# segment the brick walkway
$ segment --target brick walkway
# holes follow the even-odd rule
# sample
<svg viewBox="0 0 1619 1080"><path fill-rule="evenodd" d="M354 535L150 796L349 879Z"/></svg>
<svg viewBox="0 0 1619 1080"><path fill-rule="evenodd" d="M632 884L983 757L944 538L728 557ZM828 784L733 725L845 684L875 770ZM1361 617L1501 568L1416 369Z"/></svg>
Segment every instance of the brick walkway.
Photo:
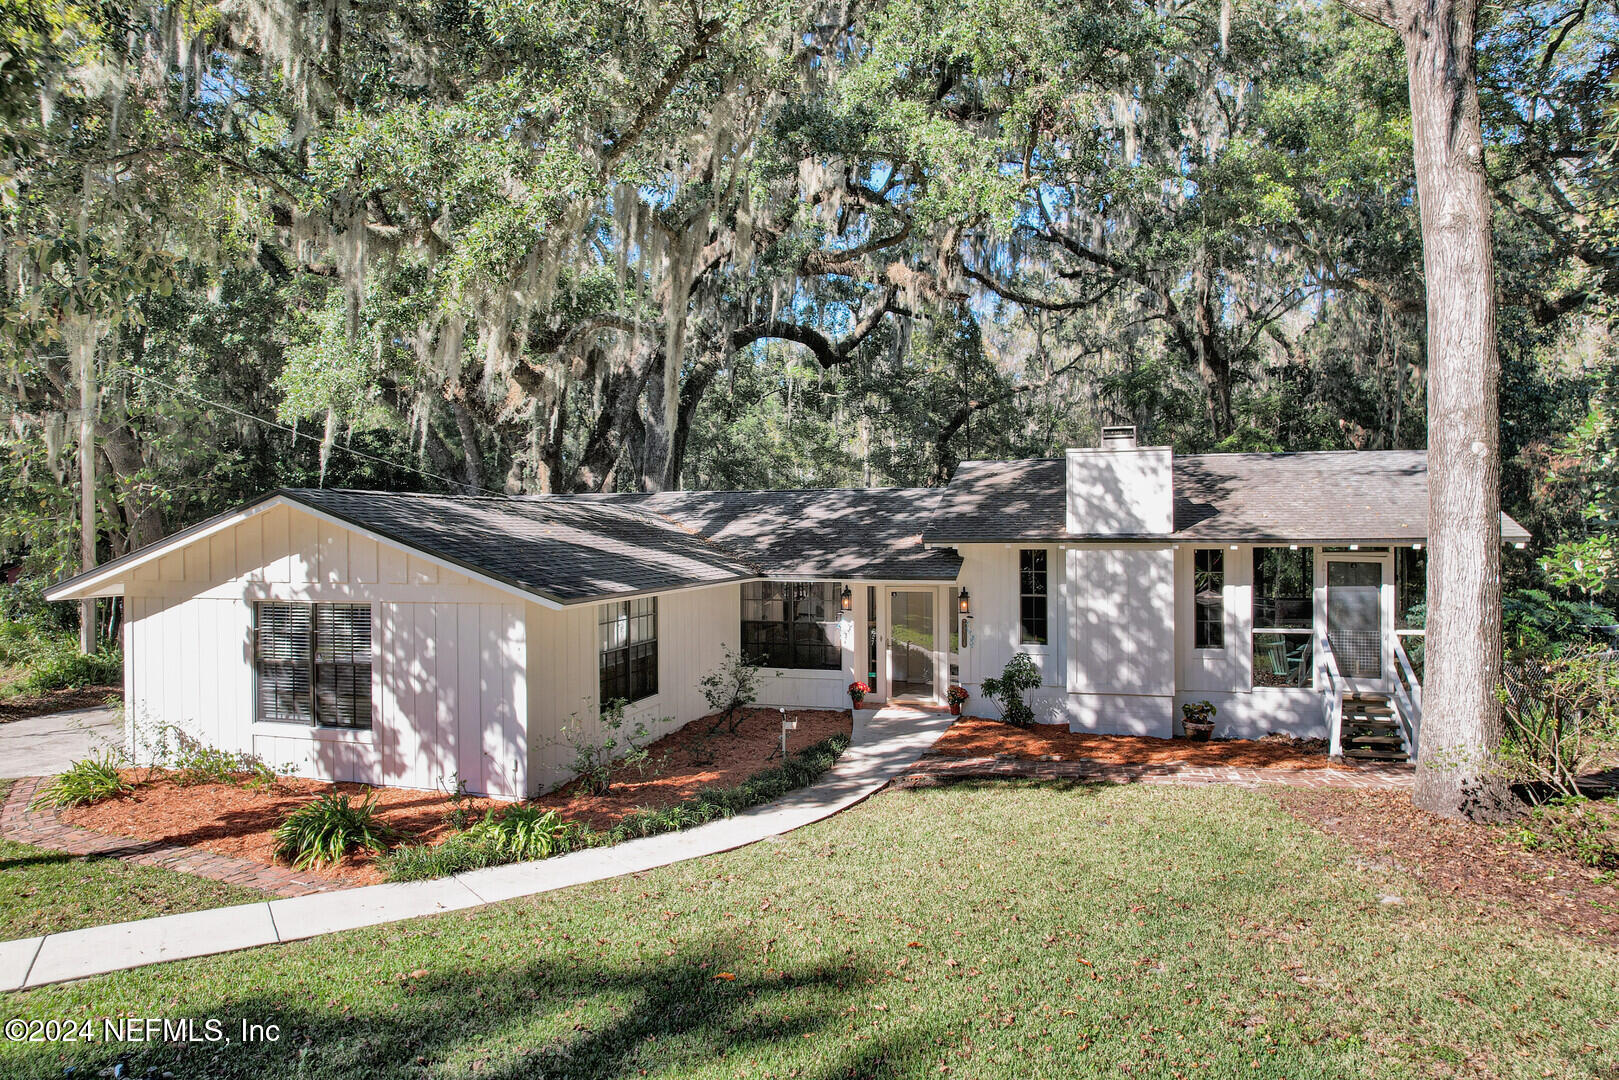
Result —
<svg viewBox="0 0 1619 1080"><path fill-rule="evenodd" d="M1086 759L1068 761L1015 760L988 757L972 758L944 758L929 755L895 781L898 787L918 787L971 778L1016 778L1113 783L1135 783L1182 786L1222 783L1254 788L1273 786L1376 789L1409 788L1415 779L1413 765L1354 764L1315 769L1250 768L1164 764L1125 765Z"/></svg>
<svg viewBox="0 0 1619 1080"><path fill-rule="evenodd" d="M281 897L293 897L334 889L332 884L304 878L289 870L225 856L191 846L119 836L64 823L52 808L28 809L37 790L50 779L38 777L15 781L0 811L0 835L14 841L80 856L114 857L137 864L164 868L263 891Z"/></svg>

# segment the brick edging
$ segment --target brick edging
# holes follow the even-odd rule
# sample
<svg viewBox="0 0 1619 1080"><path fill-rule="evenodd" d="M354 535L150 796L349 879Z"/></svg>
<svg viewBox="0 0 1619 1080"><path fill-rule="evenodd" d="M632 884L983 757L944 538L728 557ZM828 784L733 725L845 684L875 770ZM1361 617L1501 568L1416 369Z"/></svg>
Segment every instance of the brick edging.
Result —
<svg viewBox="0 0 1619 1080"><path fill-rule="evenodd" d="M63 822L54 808L29 809L29 804L49 777L32 777L15 780L0 810L0 836L21 843L82 856L114 857L130 863L167 869L232 884L258 889L279 897L291 897L332 890L334 884L301 877L289 870L224 855L187 845L115 835Z"/></svg>
<svg viewBox="0 0 1619 1080"><path fill-rule="evenodd" d="M1175 764L1117 764L1094 760L1048 761L980 757L961 759L927 756L894 781L897 787L915 787L968 778L1016 778L1190 786L1221 783L1250 787L1284 786L1310 788L1401 789L1412 786L1415 770L1407 765L1361 765L1308 769L1253 768L1230 766L1199 766Z"/></svg>

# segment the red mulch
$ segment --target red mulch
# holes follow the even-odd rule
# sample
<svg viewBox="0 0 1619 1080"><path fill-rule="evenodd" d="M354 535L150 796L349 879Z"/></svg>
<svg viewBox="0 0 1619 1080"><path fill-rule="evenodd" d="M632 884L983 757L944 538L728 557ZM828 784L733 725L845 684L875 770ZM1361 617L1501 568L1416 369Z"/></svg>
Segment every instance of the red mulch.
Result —
<svg viewBox="0 0 1619 1080"><path fill-rule="evenodd" d="M41 715L116 705L122 702L122 688L118 686L90 686L74 689L62 689L0 700L0 724Z"/></svg>
<svg viewBox="0 0 1619 1080"><path fill-rule="evenodd" d="M1362 853L1411 874L1436 890L1469 899L1498 914L1527 916L1559 930L1607 940L1619 935L1619 884L1599 882L1599 872L1557 852L1523 850L1510 825L1484 825L1438 818L1414 807L1409 792L1378 790L1276 788L1271 793L1292 815L1348 843Z"/></svg>
<svg viewBox="0 0 1619 1080"><path fill-rule="evenodd" d="M194 846L219 854L275 866L273 832L287 814L315 796L333 789L360 797L365 785L284 778L263 791L217 783L184 786L164 772L139 769L124 772L137 789L127 796L60 812L63 821L108 833ZM774 709L751 709L734 736L724 731L708 737L709 720L697 720L652 744L645 774L627 766L615 771L613 789L605 797L576 794L572 784L533 801L538 805L556 808L565 818L605 829L638 808L673 805L704 787L733 785L779 762L781 713ZM453 830L444 820L452 805L444 793L400 788L376 788L380 818L416 843L441 841ZM837 733L850 734L852 717L848 711L788 710L800 727L788 735L790 754ZM372 884L384 880L370 852L353 853L337 866L304 870L310 877L340 882L345 886ZM502 801L472 798L463 803L475 817L488 808L510 805Z"/></svg>
<svg viewBox="0 0 1619 1080"><path fill-rule="evenodd" d="M1206 742L1146 737L1075 733L1057 725L1036 725L1025 730L996 720L968 717L957 721L934 745L930 753L939 757L968 758L1000 756L1020 760L1093 761L1111 764L1179 764L1195 766L1229 766L1251 768L1318 769L1329 767L1324 741L1271 736L1258 740L1221 740Z"/></svg>
<svg viewBox="0 0 1619 1080"><path fill-rule="evenodd" d="M611 791L602 797L579 793L575 782L532 800L536 805L555 808L564 816L599 829L608 828L636 809L671 806L695 795L703 787L733 787L755 773L780 763L781 710L770 708L747 709L736 735L723 728L716 735L707 735L713 717L694 721L648 746L650 756L644 773L630 766L614 770ZM850 735L852 718L848 711L788 709L785 718L799 722L797 730L789 732L788 753L794 753L835 734Z"/></svg>

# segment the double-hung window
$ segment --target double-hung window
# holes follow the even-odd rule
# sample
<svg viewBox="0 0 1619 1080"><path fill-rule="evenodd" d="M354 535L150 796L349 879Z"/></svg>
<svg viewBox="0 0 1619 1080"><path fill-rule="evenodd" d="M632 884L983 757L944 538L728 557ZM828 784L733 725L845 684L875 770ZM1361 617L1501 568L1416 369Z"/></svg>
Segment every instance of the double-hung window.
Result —
<svg viewBox="0 0 1619 1080"><path fill-rule="evenodd" d="M842 666L840 595L843 587L837 582L764 581L743 583L741 601L741 638L743 655L767 667L806 670L839 670Z"/></svg>
<svg viewBox="0 0 1619 1080"><path fill-rule="evenodd" d="M255 603L254 641L257 721L311 724L316 726L368 729L372 726L371 689L372 649L370 605L267 602Z"/></svg>
<svg viewBox="0 0 1619 1080"><path fill-rule="evenodd" d="M658 693L658 652L657 599L653 597L603 604L598 609L600 700L603 705L616 700L635 702Z"/></svg>
<svg viewBox="0 0 1619 1080"><path fill-rule="evenodd" d="M1218 650L1224 648L1224 550L1216 548L1200 548L1194 550L1193 578L1195 611L1194 616L1194 648L1202 650Z"/></svg>
<svg viewBox="0 0 1619 1080"><path fill-rule="evenodd" d="M1048 643L1048 552L1044 549L1021 549L1019 553L1020 643L1027 645L1044 645Z"/></svg>

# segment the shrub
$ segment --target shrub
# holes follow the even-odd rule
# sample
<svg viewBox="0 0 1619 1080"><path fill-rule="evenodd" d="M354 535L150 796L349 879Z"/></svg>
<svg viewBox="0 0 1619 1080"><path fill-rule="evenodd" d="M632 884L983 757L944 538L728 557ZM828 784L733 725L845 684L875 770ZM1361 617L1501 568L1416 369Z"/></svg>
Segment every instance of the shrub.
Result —
<svg viewBox="0 0 1619 1080"><path fill-rule="evenodd" d="M18 674L8 683L11 694L37 694L59 689L70 689L93 685L118 684L122 678L122 657L118 648L106 646L88 655L79 653L76 634L24 620L8 621L0 624L0 665L15 670Z"/></svg>
<svg viewBox="0 0 1619 1080"><path fill-rule="evenodd" d="M422 880L512 862L546 858L597 844L599 836L582 824L564 821L554 810L516 804L498 817L490 810L481 821L435 845L411 845L398 848L387 856L383 867L390 881Z"/></svg>
<svg viewBox="0 0 1619 1080"><path fill-rule="evenodd" d="M740 653L733 653L728 645L723 649L723 659L720 666L700 677L699 688L709 707L717 713L717 718L707 733L714 734L723 726L728 725L728 733L735 734L740 726L745 708L756 700L760 660Z"/></svg>
<svg viewBox="0 0 1619 1080"><path fill-rule="evenodd" d="M581 786L588 794L603 795L611 790L612 772L615 767L629 765L644 769L650 756L644 745L649 735L645 722L638 722L629 734L621 734L626 722L624 715L626 704L623 700L613 700L602 705L596 727L599 734L593 737L585 733L585 721L577 714L573 714L565 728L565 738L576 755L570 769L581 781Z"/></svg>
<svg viewBox="0 0 1619 1080"><path fill-rule="evenodd" d="M205 744L176 728L177 747L166 764L175 772L176 783L189 786L211 783L234 784L257 788L269 786L277 780L276 770L257 755L250 752L231 752Z"/></svg>
<svg viewBox="0 0 1619 1080"><path fill-rule="evenodd" d="M1525 848L1559 851L1588 866L1606 870L1619 870L1619 803L1614 800L1593 801L1582 797L1561 797L1534 809L1525 824L1520 827L1520 839Z"/></svg>
<svg viewBox="0 0 1619 1080"><path fill-rule="evenodd" d="M119 772L120 762L109 753L101 756L72 762L69 768L36 794L31 806L69 807L92 804L133 790L132 786L123 780Z"/></svg>
<svg viewBox="0 0 1619 1080"><path fill-rule="evenodd" d="M1504 733L1501 759L1512 780L1529 785L1526 792L1535 799L1538 788L1549 788L1564 797L1579 796L1578 777L1591 769L1619 743L1619 661L1597 646L1574 647L1553 658L1528 657L1505 665L1499 696L1503 706Z"/></svg>
<svg viewBox="0 0 1619 1080"><path fill-rule="evenodd" d="M295 869L339 861L353 849L366 848L379 853L385 853L392 830L376 817L376 793L368 791L359 803L351 803L349 796L332 791L324 794L293 811L275 831L276 854L288 860Z"/></svg>
<svg viewBox="0 0 1619 1080"><path fill-rule="evenodd" d="M985 696L998 701L1004 721L1019 727L1027 727L1034 723L1035 716L1027 695L1040 686L1042 681L1040 673L1032 658L1028 654L1018 653L1011 658L1000 676L983 680L983 691Z"/></svg>

